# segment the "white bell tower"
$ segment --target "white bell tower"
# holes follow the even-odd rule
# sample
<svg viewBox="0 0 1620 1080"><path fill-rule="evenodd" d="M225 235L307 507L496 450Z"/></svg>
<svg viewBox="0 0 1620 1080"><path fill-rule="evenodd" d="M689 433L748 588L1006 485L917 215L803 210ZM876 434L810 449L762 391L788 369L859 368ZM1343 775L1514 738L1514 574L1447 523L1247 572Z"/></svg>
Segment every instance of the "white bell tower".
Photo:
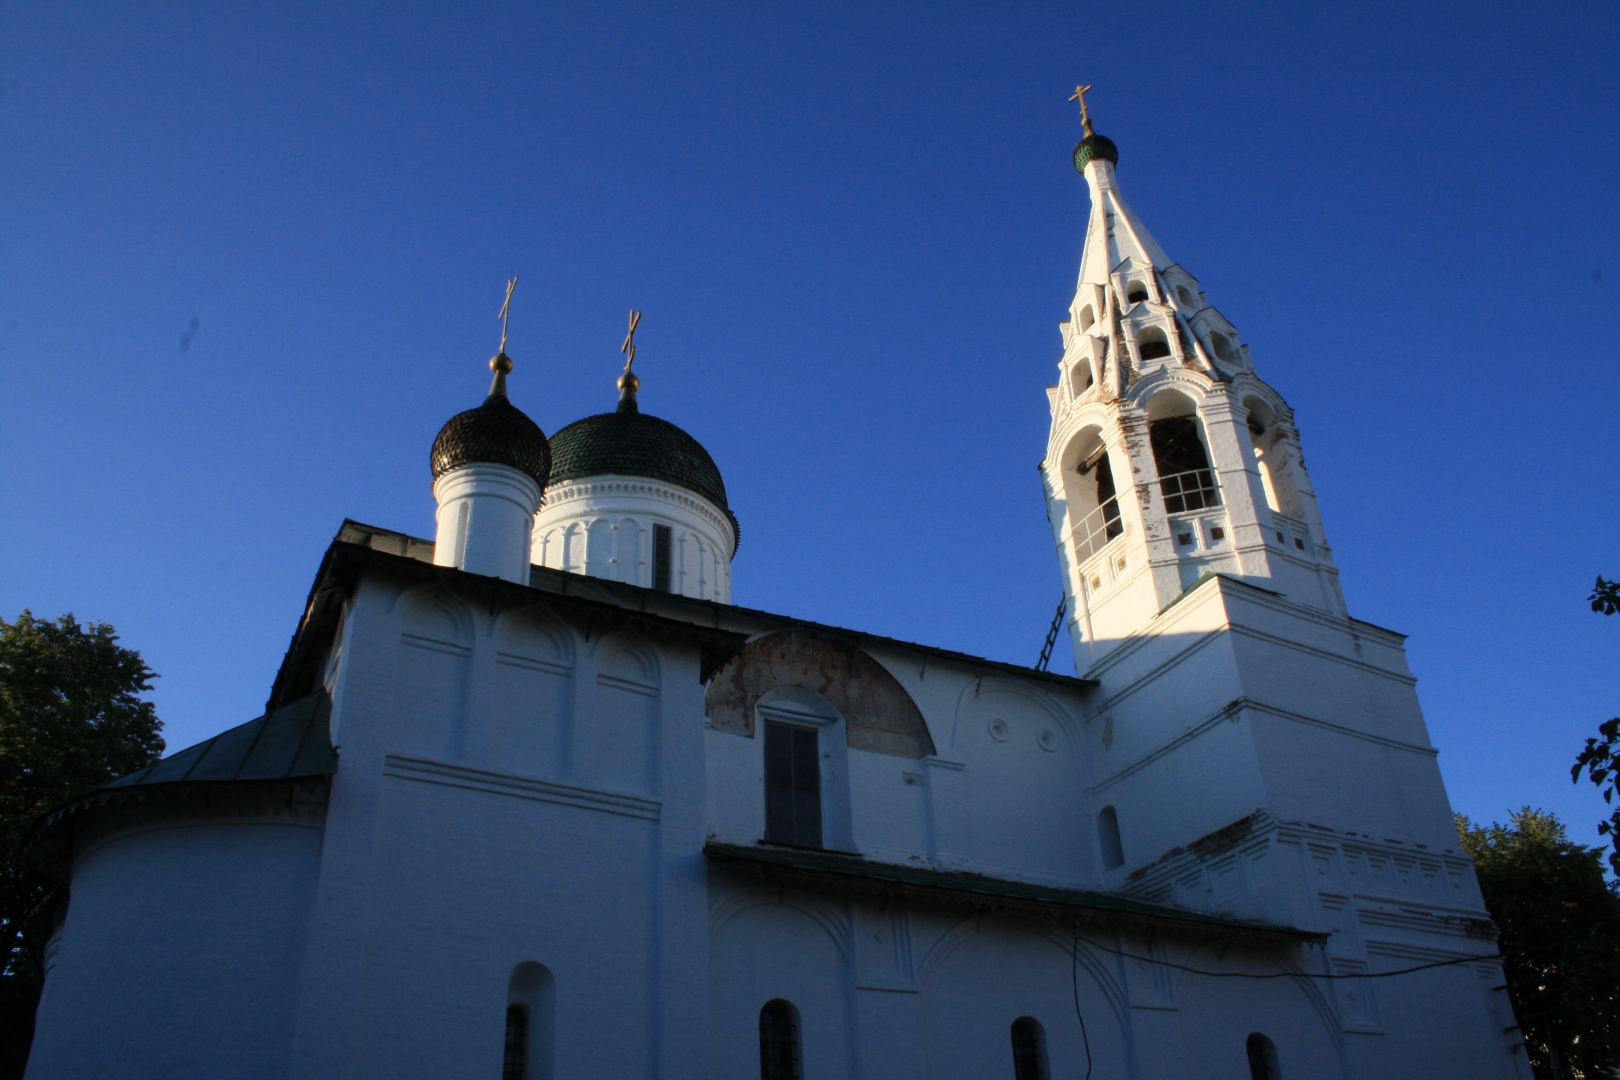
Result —
<svg viewBox="0 0 1620 1080"><path fill-rule="evenodd" d="M1091 210L1077 289L1062 333L1059 383L1048 390L1052 426L1042 472L1050 521L1062 568L1069 624L1081 673L1148 623L1205 574L1222 574L1281 593L1296 603L1346 616L1335 568L1303 461L1291 411L1280 395L1259 378L1235 329L1206 299L1193 276L1170 259L1125 202L1116 181L1117 148L1091 130L1089 119L1074 162L1088 182Z"/></svg>
<svg viewBox="0 0 1620 1080"><path fill-rule="evenodd" d="M1327 961L1339 975L1371 970L1374 949L1443 948L1449 920L1479 908L1399 634L1348 615L1288 404L1258 376L1234 328L1205 298L1191 273L1171 261L1121 196L1115 174L1119 151L1087 123L1073 160L1090 187L1091 212L1056 385L1048 389L1052 427L1041 470L1079 674L1097 681L1082 724L1100 839L1114 854L1105 887L1155 901L1328 931ZM1344 982L1329 987L1345 1031L1379 1029L1371 994ZM1405 920L1396 931L1384 913L1397 907Z"/></svg>

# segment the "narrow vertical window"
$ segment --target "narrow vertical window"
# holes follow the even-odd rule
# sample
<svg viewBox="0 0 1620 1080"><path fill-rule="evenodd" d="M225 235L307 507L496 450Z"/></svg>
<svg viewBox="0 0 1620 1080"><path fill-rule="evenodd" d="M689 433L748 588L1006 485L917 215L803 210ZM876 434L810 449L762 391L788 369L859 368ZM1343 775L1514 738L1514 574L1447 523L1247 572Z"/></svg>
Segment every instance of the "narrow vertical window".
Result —
<svg viewBox="0 0 1620 1080"><path fill-rule="evenodd" d="M822 843L820 781L817 732L813 729L764 720L766 807L766 841L810 848L820 848Z"/></svg>
<svg viewBox="0 0 1620 1080"><path fill-rule="evenodd" d="M1125 861L1123 851L1117 813L1112 805L1103 807L1098 816L1099 839L1102 858L1105 870L1113 870L1123 865Z"/></svg>
<svg viewBox="0 0 1620 1080"><path fill-rule="evenodd" d="M555 1036L555 982L549 969L537 962L527 961L515 966L509 980L502 1076L502 1080L553 1080Z"/></svg>
<svg viewBox="0 0 1620 1080"><path fill-rule="evenodd" d="M1261 1033L1255 1032L1248 1037L1246 1045L1251 1080L1281 1080L1281 1075L1275 1045L1268 1037Z"/></svg>
<svg viewBox="0 0 1620 1080"><path fill-rule="evenodd" d="M668 525L654 524L654 588L658 591L671 592L671 529Z"/></svg>
<svg viewBox="0 0 1620 1080"><path fill-rule="evenodd" d="M502 1080L529 1080L528 1070L529 1017L527 1008L521 1004L512 1004L507 1008L506 1019L505 1050L503 1059Z"/></svg>
<svg viewBox="0 0 1620 1080"><path fill-rule="evenodd" d="M1044 1032L1038 1021L1031 1017L1024 1016L1014 1021L1011 1027L1011 1035L1015 1080L1048 1080L1049 1074L1045 1053Z"/></svg>
<svg viewBox="0 0 1620 1080"><path fill-rule="evenodd" d="M769 1001L762 1009L759 1016L760 1037L760 1080L801 1080L802 1075L797 1012L790 1002L780 999Z"/></svg>

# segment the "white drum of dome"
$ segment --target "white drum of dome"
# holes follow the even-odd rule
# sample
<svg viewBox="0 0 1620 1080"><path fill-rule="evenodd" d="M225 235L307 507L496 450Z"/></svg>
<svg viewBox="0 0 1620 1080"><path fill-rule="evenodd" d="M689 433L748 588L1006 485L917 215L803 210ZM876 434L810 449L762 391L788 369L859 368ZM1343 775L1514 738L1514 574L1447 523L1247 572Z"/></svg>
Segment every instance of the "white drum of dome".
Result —
<svg viewBox="0 0 1620 1080"><path fill-rule="evenodd" d="M652 478L620 475L600 475L553 483L547 488L546 503L535 520L531 558L535 564L723 603L730 603L730 556L736 542L732 524L721 508L686 488Z"/></svg>
<svg viewBox="0 0 1620 1080"><path fill-rule="evenodd" d="M434 482L433 493L438 503L434 563L528 585L531 529L541 496L540 486L532 477L511 466L487 462L472 462L447 471Z"/></svg>

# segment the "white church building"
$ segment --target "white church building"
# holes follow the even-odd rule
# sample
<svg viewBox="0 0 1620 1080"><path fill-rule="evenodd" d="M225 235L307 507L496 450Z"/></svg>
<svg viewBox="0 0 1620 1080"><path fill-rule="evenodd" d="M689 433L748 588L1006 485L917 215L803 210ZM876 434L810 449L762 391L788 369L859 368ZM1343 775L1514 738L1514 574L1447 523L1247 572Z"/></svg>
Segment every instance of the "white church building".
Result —
<svg viewBox="0 0 1620 1080"><path fill-rule="evenodd" d="M549 438L508 399L504 349L488 400L446 423L431 451L438 524L433 540L346 521L321 561L263 716L54 809L29 835L31 857L60 884L28 1078L555 1080L645 1078L800 1080L1325 1080L1529 1078L1488 915L1456 830L1399 635L1348 614L1288 404L1258 376L1247 346L1120 196L1116 147L1089 124L1075 155L1092 207L1051 404L1042 479L1078 677L1000 662L734 605L729 572L741 535L718 467L690 434L639 409L637 378L626 369L617 411L580 419Z"/></svg>

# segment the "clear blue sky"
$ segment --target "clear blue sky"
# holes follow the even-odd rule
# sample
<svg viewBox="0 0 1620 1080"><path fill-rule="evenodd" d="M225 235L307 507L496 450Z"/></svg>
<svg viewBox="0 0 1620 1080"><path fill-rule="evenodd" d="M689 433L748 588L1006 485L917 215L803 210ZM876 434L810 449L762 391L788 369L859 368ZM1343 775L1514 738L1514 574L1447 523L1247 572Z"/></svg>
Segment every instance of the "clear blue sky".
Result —
<svg viewBox="0 0 1620 1080"><path fill-rule="evenodd" d="M1117 141L1125 197L1249 342L1260 373L1292 403L1352 613L1403 632L1454 805L1485 819L1527 802L1556 810L1589 839L1603 803L1566 773L1585 736L1620 709L1620 620L1591 615L1583 600L1596 573L1620 577L1620 210L1620 6L1604 4L1076 4L91 5L57 2L0 5L0 610L107 620L162 673L154 696L176 749L258 714L323 551L344 516L430 536L429 445L443 419L482 400L504 279L522 274L512 322L513 398L548 431L612 404L626 309L641 308L642 404L703 440L722 468L745 536L733 573L739 603L1018 662L1033 662L1060 589L1035 470L1087 213L1085 186L1068 161L1078 134L1069 89L1086 80L1099 130Z"/></svg>

